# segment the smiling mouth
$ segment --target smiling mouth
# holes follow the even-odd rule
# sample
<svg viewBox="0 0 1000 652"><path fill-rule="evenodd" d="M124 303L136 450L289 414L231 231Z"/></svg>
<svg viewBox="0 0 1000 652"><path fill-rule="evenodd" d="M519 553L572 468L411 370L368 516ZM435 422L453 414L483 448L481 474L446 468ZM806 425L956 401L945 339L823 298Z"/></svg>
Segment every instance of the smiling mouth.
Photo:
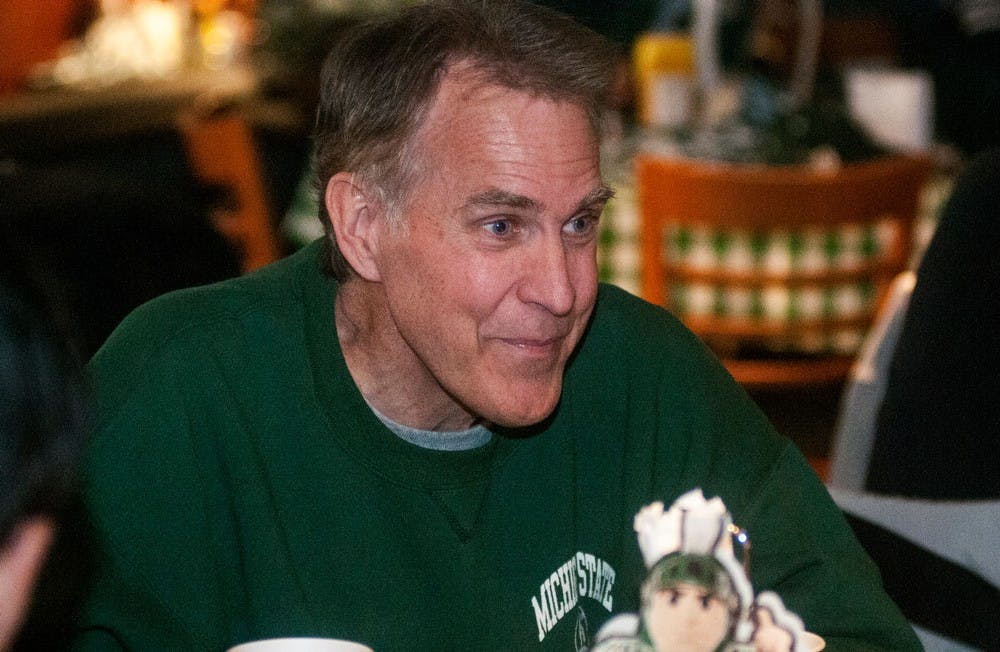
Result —
<svg viewBox="0 0 1000 652"><path fill-rule="evenodd" d="M529 355L546 356L556 353L560 350L564 337L553 337L544 339L522 338L499 338L500 342L514 348L518 351Z"/></svg>
<svg viewBox="0 0 1000 652"><path fill-rule="evenodd" d="M552 337L550 338L541 339L525 338L501 338L504 342L514 346L533 347L544 347L553 345L561 341L562 337Z"/></svg>

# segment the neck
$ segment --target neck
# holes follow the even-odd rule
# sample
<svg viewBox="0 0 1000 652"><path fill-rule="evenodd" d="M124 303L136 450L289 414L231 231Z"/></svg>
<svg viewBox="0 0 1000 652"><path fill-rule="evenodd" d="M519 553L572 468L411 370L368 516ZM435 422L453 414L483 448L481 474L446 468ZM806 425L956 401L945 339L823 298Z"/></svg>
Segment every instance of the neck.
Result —
<svg viewBox="0 0 1000 652"><path fill-rule="evenodd" d="M351 376L367 402L380 413L400 424L421 430L454 431L468 429L480 421L451 397L402 337L390 313L381 284L354 277L341 284L335 302L335 319L338 338Z"/></svg>

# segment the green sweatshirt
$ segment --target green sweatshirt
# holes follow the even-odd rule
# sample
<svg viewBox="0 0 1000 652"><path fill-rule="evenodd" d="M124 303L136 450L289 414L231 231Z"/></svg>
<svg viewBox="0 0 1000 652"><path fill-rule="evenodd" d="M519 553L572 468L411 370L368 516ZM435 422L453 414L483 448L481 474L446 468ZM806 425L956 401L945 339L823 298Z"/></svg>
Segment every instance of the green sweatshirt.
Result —
<svg viewBox="0 0 1000 652"><path fill-rule="evenodd" d="M611 286L602 286L591 326L568 368L561 402L552 418L529 433L499 434L480 449L447 452L422 449L397 438L372 414L349 375L335 333L333 311L336 283L319 272L320 247L316 243L267 269L219 284L170 294L145 305L126 319L89 365L98 399L98 422L88 459L86 496L102 561L83 618L79 649L222 650L244 641L275 637L320 636L362 641L377 651L581 651L610 615L636 610L644 571L632 524L636 511L653 500L669 503L692 487L722 498L753 541L752 575L756 590L775 589L811 630L827 638L829 650L919 649L918 641L880 586L879 576L794 444L777 436L759 411L701 344L670 315Z"/></svg>

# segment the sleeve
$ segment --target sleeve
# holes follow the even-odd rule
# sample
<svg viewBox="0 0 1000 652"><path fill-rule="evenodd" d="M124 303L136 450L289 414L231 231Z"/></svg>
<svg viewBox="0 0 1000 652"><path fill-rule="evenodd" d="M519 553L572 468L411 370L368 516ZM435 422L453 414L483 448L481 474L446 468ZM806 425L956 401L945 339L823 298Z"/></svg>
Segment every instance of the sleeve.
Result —
<svg viewBox="0 0 1000 652"><path fill-rule="evenodd" d="M661 440L672 442L661 446L660 477L672 496L700 486L707 497L720 496L731 512L734 522L749 531L751 579L755 593L771 590L779 594L787 607L802 617L807 629L827 640L827 650L921 650L919 642L903 615L885 592L876 567L864 551L813 469L793 442L779 435L744 390L702 348L686 352L676 343L666 351L665 375L658 392L661 405L670 406L669 414L684 414L662 423Z"/></svg>
<svg viewBox="0 0 1000 652"><path fill-rule="evenodd" d="M219 647L224 635L217 631L226 620L218 554L218 526L209 522L205 514L214 513L209 504L219 492L211 491L208 469L212 456L207 444L195 438L189 420L191 395L198 392L191 369L196 353L170 349L153 353L139 346L104 352L90 365L98 400L98 419L86 463L85 494L92 544L97 553L93 582L84 604L74 650L152 649L207 649Z"/></svg>
<svg viewBox="0 0 1000 652"><path fill-rule="evenodd" d="M912 629L885 591L876 567L859 545L842 514L793 443L789 442L755 492L744 514L738 515L747 525L751 540L751 573L755 591L773 590L779 594L790 609L802 617L808 629L824 637L831 652L839 650L922 650Z"/></svg>

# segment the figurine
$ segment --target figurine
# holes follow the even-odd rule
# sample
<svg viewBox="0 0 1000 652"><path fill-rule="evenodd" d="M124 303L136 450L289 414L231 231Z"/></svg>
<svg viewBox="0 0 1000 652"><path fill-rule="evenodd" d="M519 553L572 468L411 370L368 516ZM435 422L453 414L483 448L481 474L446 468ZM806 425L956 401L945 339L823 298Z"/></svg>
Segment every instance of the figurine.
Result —
<svg viewBox="0 0 1000 652"><path fill-rule="evenodd" d="M678 498L668 511L660 501L644 507L635 517L634 525L644 562L649 572L641 588L640 614L623 614L611 619L599 631L591 652L806 652L808 648L803 622L796 615L788 611L777 593L765 592L755 598L746 569L736 557L735 534L745 557L749 546L745 533L734 525L721 499L706 500L700 489L695 489Z"/></svg>

